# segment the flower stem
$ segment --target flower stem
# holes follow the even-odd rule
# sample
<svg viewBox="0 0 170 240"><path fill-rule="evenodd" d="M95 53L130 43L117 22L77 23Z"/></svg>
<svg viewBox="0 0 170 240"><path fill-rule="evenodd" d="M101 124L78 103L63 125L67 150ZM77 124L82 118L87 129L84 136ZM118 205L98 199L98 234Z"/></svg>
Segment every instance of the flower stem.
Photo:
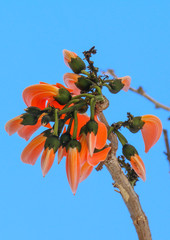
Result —
<svg viewBox="0 0 170 240"><path fill-rule="evenodd" d="M91 120L94 120L95 109L95 105L96 101L95 98L93 98L90 100L90 104L91 118L90 116Z"/></svg>
<svg viewBox="0 0 170 240"><path fill-rule="evenodd" d="M90 76L90 75L87 71L83 70L82 69L81 73L88 76L89 78Z"/></svg>
<svg viewBox="0 0 170 240"><path fill-rule="evenodd" d="M55 109L54 113L55 117L55 121L54 130L54 135L57 136L58 136L58 109Z"/></svg>
<svg viewBox="0 0 170 240"><path fill-rule="evenodd" d="M79 109L85 105L86 103L87 102L82 102L80 103L65 109L60 110L58 114L59 114L59 116L63 114L69 113Z"/></svg>
<svg viewBox="0 0 170 240"><path fill-rule="evenodd" d="M77 133L78 123L77 114L77 110L75 110L74 113L74 127L72 139L76 139Z"/></svg>
<svg viewBox="0 0 170 240"><path fill-rule="evenodd" d="M118 130L114 130L114 132L117 136L123 147L126 143L128 143L127 139L122 135L124 134L121 134Z"/></svg>

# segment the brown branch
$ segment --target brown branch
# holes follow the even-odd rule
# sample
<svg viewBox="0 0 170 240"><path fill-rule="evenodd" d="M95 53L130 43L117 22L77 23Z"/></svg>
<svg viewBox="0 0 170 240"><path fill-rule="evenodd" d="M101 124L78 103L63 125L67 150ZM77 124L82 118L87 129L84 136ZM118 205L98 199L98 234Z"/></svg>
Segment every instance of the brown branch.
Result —
<svg viewBox="0 0 170 240"><path fill-rule="evenodd" d="M165 153L167 157L167 159L169 162L170 165L170 147L168 139L168 134L166 129L163 129L164 138L167 152Z"/></svg>
<svg viewBox="0 0 170 240"><path fill-rule="evenodd" d="M104 162L104 163L111 175L113 180L114 180L114 187L118 188L123 199L130 213L132 220L137 232L139 240L152 240L151 235L147 218L141 207L138 196L134 191L128 180L124 174L120 166L116 157L116 152L118 147L118 143L117 138L113 133L111 134L110 134L108 139L110 140L111 144L111 150L108 157ZM109 125L103 113L104 112L98 112L99 119L106 125L109 130Z"/></svg>
<svg viewBox="0 0 170 240"><path fill-rule="evenodd" d="M164 105L160 103L151 97L147 94L145 92L141 86L137 89L133 89L135 88L130 87L130 90L144 97L153 103L154 103L156 108L161 108L165 110L170 111L170 107Z"/></svg>

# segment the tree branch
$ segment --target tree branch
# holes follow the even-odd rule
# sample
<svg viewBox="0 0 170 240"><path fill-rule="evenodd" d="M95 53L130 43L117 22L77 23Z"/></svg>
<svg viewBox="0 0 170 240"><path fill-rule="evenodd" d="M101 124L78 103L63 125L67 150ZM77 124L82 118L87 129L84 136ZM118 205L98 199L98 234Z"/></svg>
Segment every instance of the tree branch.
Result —
<svg viewBox="0 0 170 240"><path fill-rule="evenodd" d="M133 89L135 88L130 87L130 90L144 97L153 103L154 103L156 108L161 108L165 110L170 111L170 107L164 105L160 103L151 97L147 94L145 92L141 86L137 89Z"/></svg>
<svg viewBox="0 0 170 240"><path fill-rule="evenodd" d="M128 180L124 174L120 166L116 157L116 152L118 147L118 143L117 138L113 133L111 133L108 139L110 140L111 144L111 150L107 158L104 162L104 163L111 175L115 183L114 182L114 187L118 188L123 199L130 213L132 220L137 232L139 239L140 240L152 240L149 226L147 218L141 207L138 196L134 191ZM110 128L108 123L102 111L97 113L98 114L100 121L104 123L108 129Z"/></svg>
<svg viewBox="0 0 170 240"><path fill-rule="evenodd" d="M168 139L168 134L166 129L163 129L164 138L167 152L165 152L165 154L167 157L167 159L170 165L170 147Z"/></svg>

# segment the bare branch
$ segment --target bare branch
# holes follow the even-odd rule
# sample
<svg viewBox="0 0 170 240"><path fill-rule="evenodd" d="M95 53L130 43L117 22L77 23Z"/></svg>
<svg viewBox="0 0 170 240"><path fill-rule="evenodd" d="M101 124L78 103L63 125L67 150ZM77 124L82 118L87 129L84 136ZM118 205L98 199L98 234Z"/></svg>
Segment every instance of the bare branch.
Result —
<svg viewBox="0 0 170 240"><path fill-rule="evenodd" d="M112 132L109 136L109 139L111 143L111 150L107 158L104 162L104 163L111 175L113 180L114 180L114 187L118 188L121 195L130 213L132 220L137 232L139 239L140 240L150 240L152 239L148 222L147 218L141 207L138 196L134 191L128 180L124 174L120 166L116 157L116 152L118 147L118 143L117 138ZM98 114L100 121L102 121L106 126L109 130L109 125L103 113L104 112L99 112Z"/></svg>
<svg viewBox="0 0 170 240"><path fill-rule="evenodd" d="M167 151L165 154L166 154L167 158L167 159L169 162L170 165L170 147L168 138L168 134L166 129L163 129L164 138Z"/></svg>
<svg viewBox="0 0 170 240"><path fill-rule="evenodd" d="M154 103L156 108L161 108L165 110L170 111L170 107L164 105L160 103L151 97L147 94L145 92L141 86L137 89L133 89L135 88L130 87L130 90L144 97L153 103Z"/></svg>

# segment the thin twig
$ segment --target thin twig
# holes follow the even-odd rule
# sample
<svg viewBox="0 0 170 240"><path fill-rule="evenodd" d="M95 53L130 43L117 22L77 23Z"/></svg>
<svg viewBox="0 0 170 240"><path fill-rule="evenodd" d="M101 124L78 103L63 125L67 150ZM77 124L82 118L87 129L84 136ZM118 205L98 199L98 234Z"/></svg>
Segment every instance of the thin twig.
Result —
<svg viewBox="0 0 170 240"><path fill-rule="evenodd" d="M164 138L167 152L165 152L166 157L167 155L167 159L169 162L170 165L170 147L168 138L168 134L166 129L163 129Z"/></svg>
<svg viewBox="0 0 170 240"><path fill-rule="evenodd" d="M154 103L156 108L161 108L165 110L170 111L170 107L164 105L160 103L151 97L147 94L146 93L141 86L137 89L133 89L135 88L130 87L130 90L144 97L153 103Z"/></svg>

